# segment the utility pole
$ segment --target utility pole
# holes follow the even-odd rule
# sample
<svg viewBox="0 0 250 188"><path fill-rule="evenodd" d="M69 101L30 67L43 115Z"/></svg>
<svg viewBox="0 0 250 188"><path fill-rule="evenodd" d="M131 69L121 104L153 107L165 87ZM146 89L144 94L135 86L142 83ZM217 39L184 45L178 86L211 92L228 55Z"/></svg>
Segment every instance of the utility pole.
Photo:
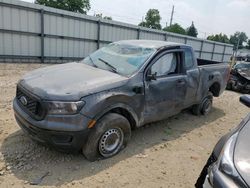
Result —
<svg viewBox="0 0 250 188"><path fill-rule="evenodd" d="M240 39L240 35L237 42L237 44L236 49L235 49L231 63L231 68L237 61L236 56L237 58L237 52L239 47Z"/></svg>
<svg viewBox="0 0 250 188"><path fill-rule="evenodd" d="M173 5L171 14L170 23L170 27L172 24L174 12L174 5Z"/></svg>

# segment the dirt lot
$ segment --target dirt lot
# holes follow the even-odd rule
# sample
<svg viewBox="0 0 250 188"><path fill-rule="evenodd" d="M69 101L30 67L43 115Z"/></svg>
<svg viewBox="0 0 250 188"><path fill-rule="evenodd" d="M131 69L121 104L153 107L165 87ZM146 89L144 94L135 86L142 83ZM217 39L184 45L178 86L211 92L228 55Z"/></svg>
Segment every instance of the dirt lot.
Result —
<svg viewBox="0 0 250 188"><path fill-rule="evenodd" d="M116 156L110 159L93 162L89 162L84 159L81 154L68 154L60 153L37 144L30 140L20 129L14 120L12 106L12 100L15 95L15 86L17 81L26 72L41 66L37 64L32 65L0 64L0 175L0 187L32 187L30 183L47 173L49 173L38 186L47 187L72 187L118 187L193 187L196 180L214 145L221 136L237 125L249 110L238 102L240 94L226 91L221 97L214 100L214 107L211 113L205 117L198 117L194 116L188 112L184 112L169 119L143 127L133 131L131 140L126 149Z"/></svg>

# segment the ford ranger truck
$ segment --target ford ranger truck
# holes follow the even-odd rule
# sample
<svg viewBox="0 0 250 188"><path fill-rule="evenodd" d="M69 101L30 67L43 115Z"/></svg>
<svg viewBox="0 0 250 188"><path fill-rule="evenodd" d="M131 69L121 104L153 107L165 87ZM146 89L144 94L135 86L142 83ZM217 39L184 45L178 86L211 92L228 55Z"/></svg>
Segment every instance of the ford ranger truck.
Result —
<svg viewBox="0 0 250 188"><path fill-rule="evenodd" d="M59 150L66 151L81 151L88 160L92 161L102 158L112 157L125 147L130 139L132 129L153 122L162 120L179 113L184 109L191 108L195 115L207 115L212 107L213 97L218 97L225 89L229 73L229 67L227 63L205 60L196 58L192 47L182 44L162 41L142 40L126 40L112 43L92 53L81 61L50 66L32 71L26 74L17 84L16 96L13 102L13 106L16 120L20 127L34 140L54 147Z"/></svg>

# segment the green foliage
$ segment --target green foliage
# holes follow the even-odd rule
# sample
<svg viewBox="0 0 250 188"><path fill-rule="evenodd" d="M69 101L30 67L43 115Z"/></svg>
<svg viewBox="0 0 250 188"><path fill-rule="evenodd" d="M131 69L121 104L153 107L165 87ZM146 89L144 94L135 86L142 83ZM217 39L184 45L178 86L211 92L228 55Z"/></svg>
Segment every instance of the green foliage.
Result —
<svg viewBox="0 0 250 188"><path fill-rule="evenodd" d="M102 13L94 15L99 18L110 20L112 20L112 17L107 16L103 16Z"/></svg>
<svg viewBox="0 0 250 188"><path fill-rule="evenodd" d="M185 35L186 33L185 29L180 25L177 23L174 24L168 27L166 27L162 30L166 31L176 33Z"/></svg>
<svg viewBox="0 0 250 188"><path fill-rule="evenodd" d="M245 32L240 32L238 31L233 34L235 35L231 35L230 38L230 43L234 45L234 49L236 49L237 47L238 42L239 44L238 49L239 47L239 49L243 48L243 42L247 42L248 37L247 36Z"/></svg>
<svg viewBox="0 0 250 188"><path fill-rule="evenodd" d="M224 34L220 33L220 34L211 35L207 37L207 40L215 41L225 43L230 43L228 36Z"/></svg>
<svg viewBox="0 0 250 188"><path fill-rule="evenodd" d="M112 20L112 17L106 16L104 16L103 19Z"/></svg>
<svg viewBox="0 0 250 188"><path fill-rule="evenodd" d="M249 49L250 49L250 38L247 43L247 44L246 48Z"/></svg>
<svg viewBox="0 0 250 188"><path fill-rule="evenodd" d="M191 26L187 28L186 33L188 35L193 37L197 37L198 36L198 32L194 25L193 21L191 25Z"/></svg>
<svg viewBox="0 0 250 188"><path fill-rule="evenodd" d="M51 7L65 10L69 11L76 12L84 14L86 14L89 9L90 11L90 4L89 0L36 0L35 3L38 4L47 6Z"/></svg>
<svg viewBox="0 0 250 188"><path fill-rule="evenodd" d="M161 17L159 11L160 10L154 9L149 9L146 15L145 21L144 21L139 24L139 26L155 29L159 29L159 30L161 29L161 25L160 23Z"/></svg>

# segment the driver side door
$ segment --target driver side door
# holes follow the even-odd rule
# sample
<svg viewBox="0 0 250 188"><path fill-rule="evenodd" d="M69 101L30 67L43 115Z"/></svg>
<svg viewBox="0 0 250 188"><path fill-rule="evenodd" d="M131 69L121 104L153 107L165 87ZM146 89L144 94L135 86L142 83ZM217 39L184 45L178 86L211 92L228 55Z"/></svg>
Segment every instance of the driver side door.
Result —
<svg viewBox="0 0 250 188"><path fill-rule="evenodd" d="M187 83L185 74L182 73L183 68L181 62L181 51L168 51L157 56L146 71L145 86L145 113L144 117L145 123L147 123L164 119L178 113L180 111L179 104L183 99L184 101L187 88Z"/></svg>

